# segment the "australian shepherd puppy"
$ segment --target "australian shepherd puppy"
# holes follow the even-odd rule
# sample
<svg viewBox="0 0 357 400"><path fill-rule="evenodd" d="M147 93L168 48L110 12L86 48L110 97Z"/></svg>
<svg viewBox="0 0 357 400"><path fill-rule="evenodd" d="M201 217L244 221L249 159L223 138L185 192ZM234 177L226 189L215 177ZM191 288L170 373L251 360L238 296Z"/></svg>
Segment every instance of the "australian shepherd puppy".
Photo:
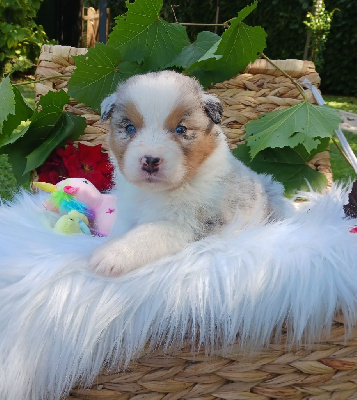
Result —
<svg viewBox="0 0 357 400"><path fill-rule="evenodd" d="M251 220L259 221L282 218L289 207L283 197L283 187L268 176L257 174L237 160L231 153L220 125L223 109L218 97L206 93L195 79L170 71L135 76L120 84L116 92L102 102L102 120L111 118L110 132L108 138L113 157L117 165L118 218L116 222L115 237L96 249L90 261L90 268L99 274L117 276L182 250L190 243L220 232L224 226L235 219L242 228Z"/></svg>

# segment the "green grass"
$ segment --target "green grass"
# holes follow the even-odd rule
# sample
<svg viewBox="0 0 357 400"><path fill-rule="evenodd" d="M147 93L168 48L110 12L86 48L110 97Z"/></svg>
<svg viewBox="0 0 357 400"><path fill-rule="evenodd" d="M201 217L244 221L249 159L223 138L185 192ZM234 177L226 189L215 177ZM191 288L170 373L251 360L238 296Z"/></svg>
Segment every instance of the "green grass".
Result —
<svg viewBox="0 0 357 400"><path fill-rule="evenodd" d="M357 176L353 169L341 154L332 140L331 139L330 146L330 157L333 176L334 181L338 181L347 182L350 180L355 180ZM344 96L323 95L324 99L328 105L334 108L345 111L350 112L357 114L357 98ZM348 142L355 154L357 154L357 134L348 131L344 131L344 133ZM334 138L339 146L341 147L339 141L335 135Z"/></svg>
<svg viewBox="0 0 357 400"><path fill-rule="evenodd" d="M357 114L357 98L353 97L342 96L324 95L323 96L323 97L326 103L330 106L334 108L353 113Z"/></svg>

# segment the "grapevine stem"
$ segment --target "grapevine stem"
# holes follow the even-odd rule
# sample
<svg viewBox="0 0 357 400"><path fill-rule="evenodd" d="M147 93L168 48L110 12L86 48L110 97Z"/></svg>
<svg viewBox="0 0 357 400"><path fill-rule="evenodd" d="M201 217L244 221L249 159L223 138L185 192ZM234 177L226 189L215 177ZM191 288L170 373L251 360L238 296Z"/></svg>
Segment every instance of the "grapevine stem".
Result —
<svg viewBox="0 0 357 400"><path fill-rule="evenodd" d="M263 53L259 52L258 54L265 59L270 63L277 69L295 85L301 94L305 102L309 101L308 100L306 95L303 89L299 83L292 77L283 70L277 65L268 57Z"/></svg>
<svg viewBox="0 0 357 400"><path fill-rule="evenodd" d="M217 26L221 26L226 28L228 20L227 22L223 23L212 24L206 23L180 23L180 25L187 26L215 26L213 27Z"/></svg>
<svg viewBox="0 0 357 400"><path fill-rule="evenodd" d="M12 86L19 86L31 84L36 83L38 83L42 81L54 79L70 78L72 76L70 75L53 75L55 76L51 76L42 78L36 80L32 80L24 82L17 83L13 83Z"/></svg>

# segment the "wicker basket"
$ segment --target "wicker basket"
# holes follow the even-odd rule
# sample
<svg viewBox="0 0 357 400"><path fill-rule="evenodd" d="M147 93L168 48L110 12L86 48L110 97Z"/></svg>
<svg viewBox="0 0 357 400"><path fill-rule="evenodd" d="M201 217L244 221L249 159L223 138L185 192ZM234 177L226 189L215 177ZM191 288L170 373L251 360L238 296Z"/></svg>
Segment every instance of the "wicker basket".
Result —
<svg viewBox="0 0 357 400"><path fill-rule="evenodd" d="M260 400L277 399L305 399L328 400L357 399L357 343L356 339L346 340L343 318L337 316L328 337L328 341L320 341L298 349L287 350L285 344L273 344L257 354L251 355L242 354L238 346L232 350L228 356L206 357L203 351L192 354L189 347L173 355L166 355L159 352L132 362L124 372L99 375L91 389L73 389L67 400L83 399L88 400L132 400L219 399ZM216 85L209 90L218 95L224 105L223 128L232 149L241 142L247 121L258 118L259 114L269 111L286 108L300 102L302 98L295 86L275 68L264 60L257 60L242 73L227 81ZM72 56L86 53L87 49L45 45L42 49L39 65L36 71L36 78L56 76L54 79L35 84L37 98L51 90L66 89L68 79L74 68ZM84 105L71 100L68 111L86 117L87 125L84 135L80 138L81 142L94 145L100 143L106 148L105 135L108 129L108 124L99 123L99 114ZM279 66L296 79L308 79L318 87L320 80L313 63L306 61L286 60L277 62ZM330 161L328 151L317 155L308 165L323 172L331 179ZM357 337L357 328L351 332L350 338ZM309 101L315 102L312 94L307 91Z"/></svg>
<svg viewBox="0 0 357 400"><path fill-rule="evenodd" d="M125 372L108 375L108 374L99 375L91 389L74 389L66 400L80 399L85 400L160 400L197 399L208 400L221 399L234 400L271 400L275 399L296 400L324 400L331 399L338 400L357 399L357 343L355 339L346 342L343 320L338 319L333 326L328 341L312 344L305 348L286 350L286 346L275 344L254 355L247 355L234 348L226 357L206 357L203 352L192 354L189 347L174 356L167 356L158 353L131 363ZM357 327L351 334L356 338Z"/></svg>
<svg viewBox="0 0 357 400"><path fill-rule="evenodd" d="M302 96L289 79L282 75L280 71L262 58L247 67L244 72L229 80L215 85L209 90L218 96L222 102L224 109L222 127L227 137L230 147L234 148L240 143L245 132L245 124L251 120L258 118L259 114L279 109L287 108L302 101ZM56 91L62 89L67 90L67 83L70 75L75 68L72 56L85 54L88 49L59 46L43 45L36 73L37 79L55 76L56 78L49 80L45 80L35 85L36 99L51 90ZM86 144L102 144L105 151L107 148L105 137L108 130L108 123L99 123L100 116L90 108L71 99L70 105L66 106L67 111L83 116L86 120L87 124L84 134L79 140ZM309 79L314 85L319 86L320 78L312 61L290 60L277 60L276 63L291 76L298 80ZM310 167L325 174L329 182L332 183L332 177L329 153L326 151L315 156L309 163ZM307 97L311 103L316 103L311 91L307 90Z"/></svg>
<svg viewBox="0 0 357 400"><path fill-rule="evenodd" d="M229 80L215 85L210 91L219 97L223 105L224 110L223 117L223 129L227 137L231 147L237 144L241 141L245 131L245 124L251 120L258 118L260 114L276 110L286 109L301 102L303 99L300 93L293 83L271 64L266 59L258 59L252 64L248 66L244 72ZM290 60L276 60L275 63L282 69L294 78L303 80L305 78L309 79L314 85L319 86L320 82L320 78L318 74L315 70L314 64L310 61ZM317 104L311 92L308 89L307 95L309 102Z"/></svg>

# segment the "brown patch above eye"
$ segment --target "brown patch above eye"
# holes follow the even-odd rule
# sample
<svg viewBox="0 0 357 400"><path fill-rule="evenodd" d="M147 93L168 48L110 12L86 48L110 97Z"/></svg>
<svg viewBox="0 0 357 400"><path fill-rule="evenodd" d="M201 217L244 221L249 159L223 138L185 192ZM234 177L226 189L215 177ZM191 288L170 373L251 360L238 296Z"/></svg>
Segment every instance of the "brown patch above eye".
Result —
<svg viewBox="0 0 357 400"><path fill-rule="evenodd" d="M164 123L164 127L170 132L173 132L180 122L184 116L188 115L189 113L186 107L182 105L177 107L173 109L169 115L167 117Z"/></svg>
<svg viewBox="0 0 357 400"><path fill-rule="evenodd" d="M123 167L124 157L126 149L130 140L128 136L125 132L125 126L129 124L133 124L137 130L143 128L144 124L144 120L142 115L137 108L134 103L127 103L123 108L122 113L122 117L116 121L112 127L109 135L108 140L109 146L118 163L119 168L122 169ZM119 130L120 134L118 134L117 130Z"/></svg>
<svg viewBox="0 0 357 400"><path fill-rule="evenodd" d="M126 116L131 122L135 127L137 130L143 128L144 124L143 116L142 115L139 111L134 103L127 103L124 109L124 112Z"/></svg>

